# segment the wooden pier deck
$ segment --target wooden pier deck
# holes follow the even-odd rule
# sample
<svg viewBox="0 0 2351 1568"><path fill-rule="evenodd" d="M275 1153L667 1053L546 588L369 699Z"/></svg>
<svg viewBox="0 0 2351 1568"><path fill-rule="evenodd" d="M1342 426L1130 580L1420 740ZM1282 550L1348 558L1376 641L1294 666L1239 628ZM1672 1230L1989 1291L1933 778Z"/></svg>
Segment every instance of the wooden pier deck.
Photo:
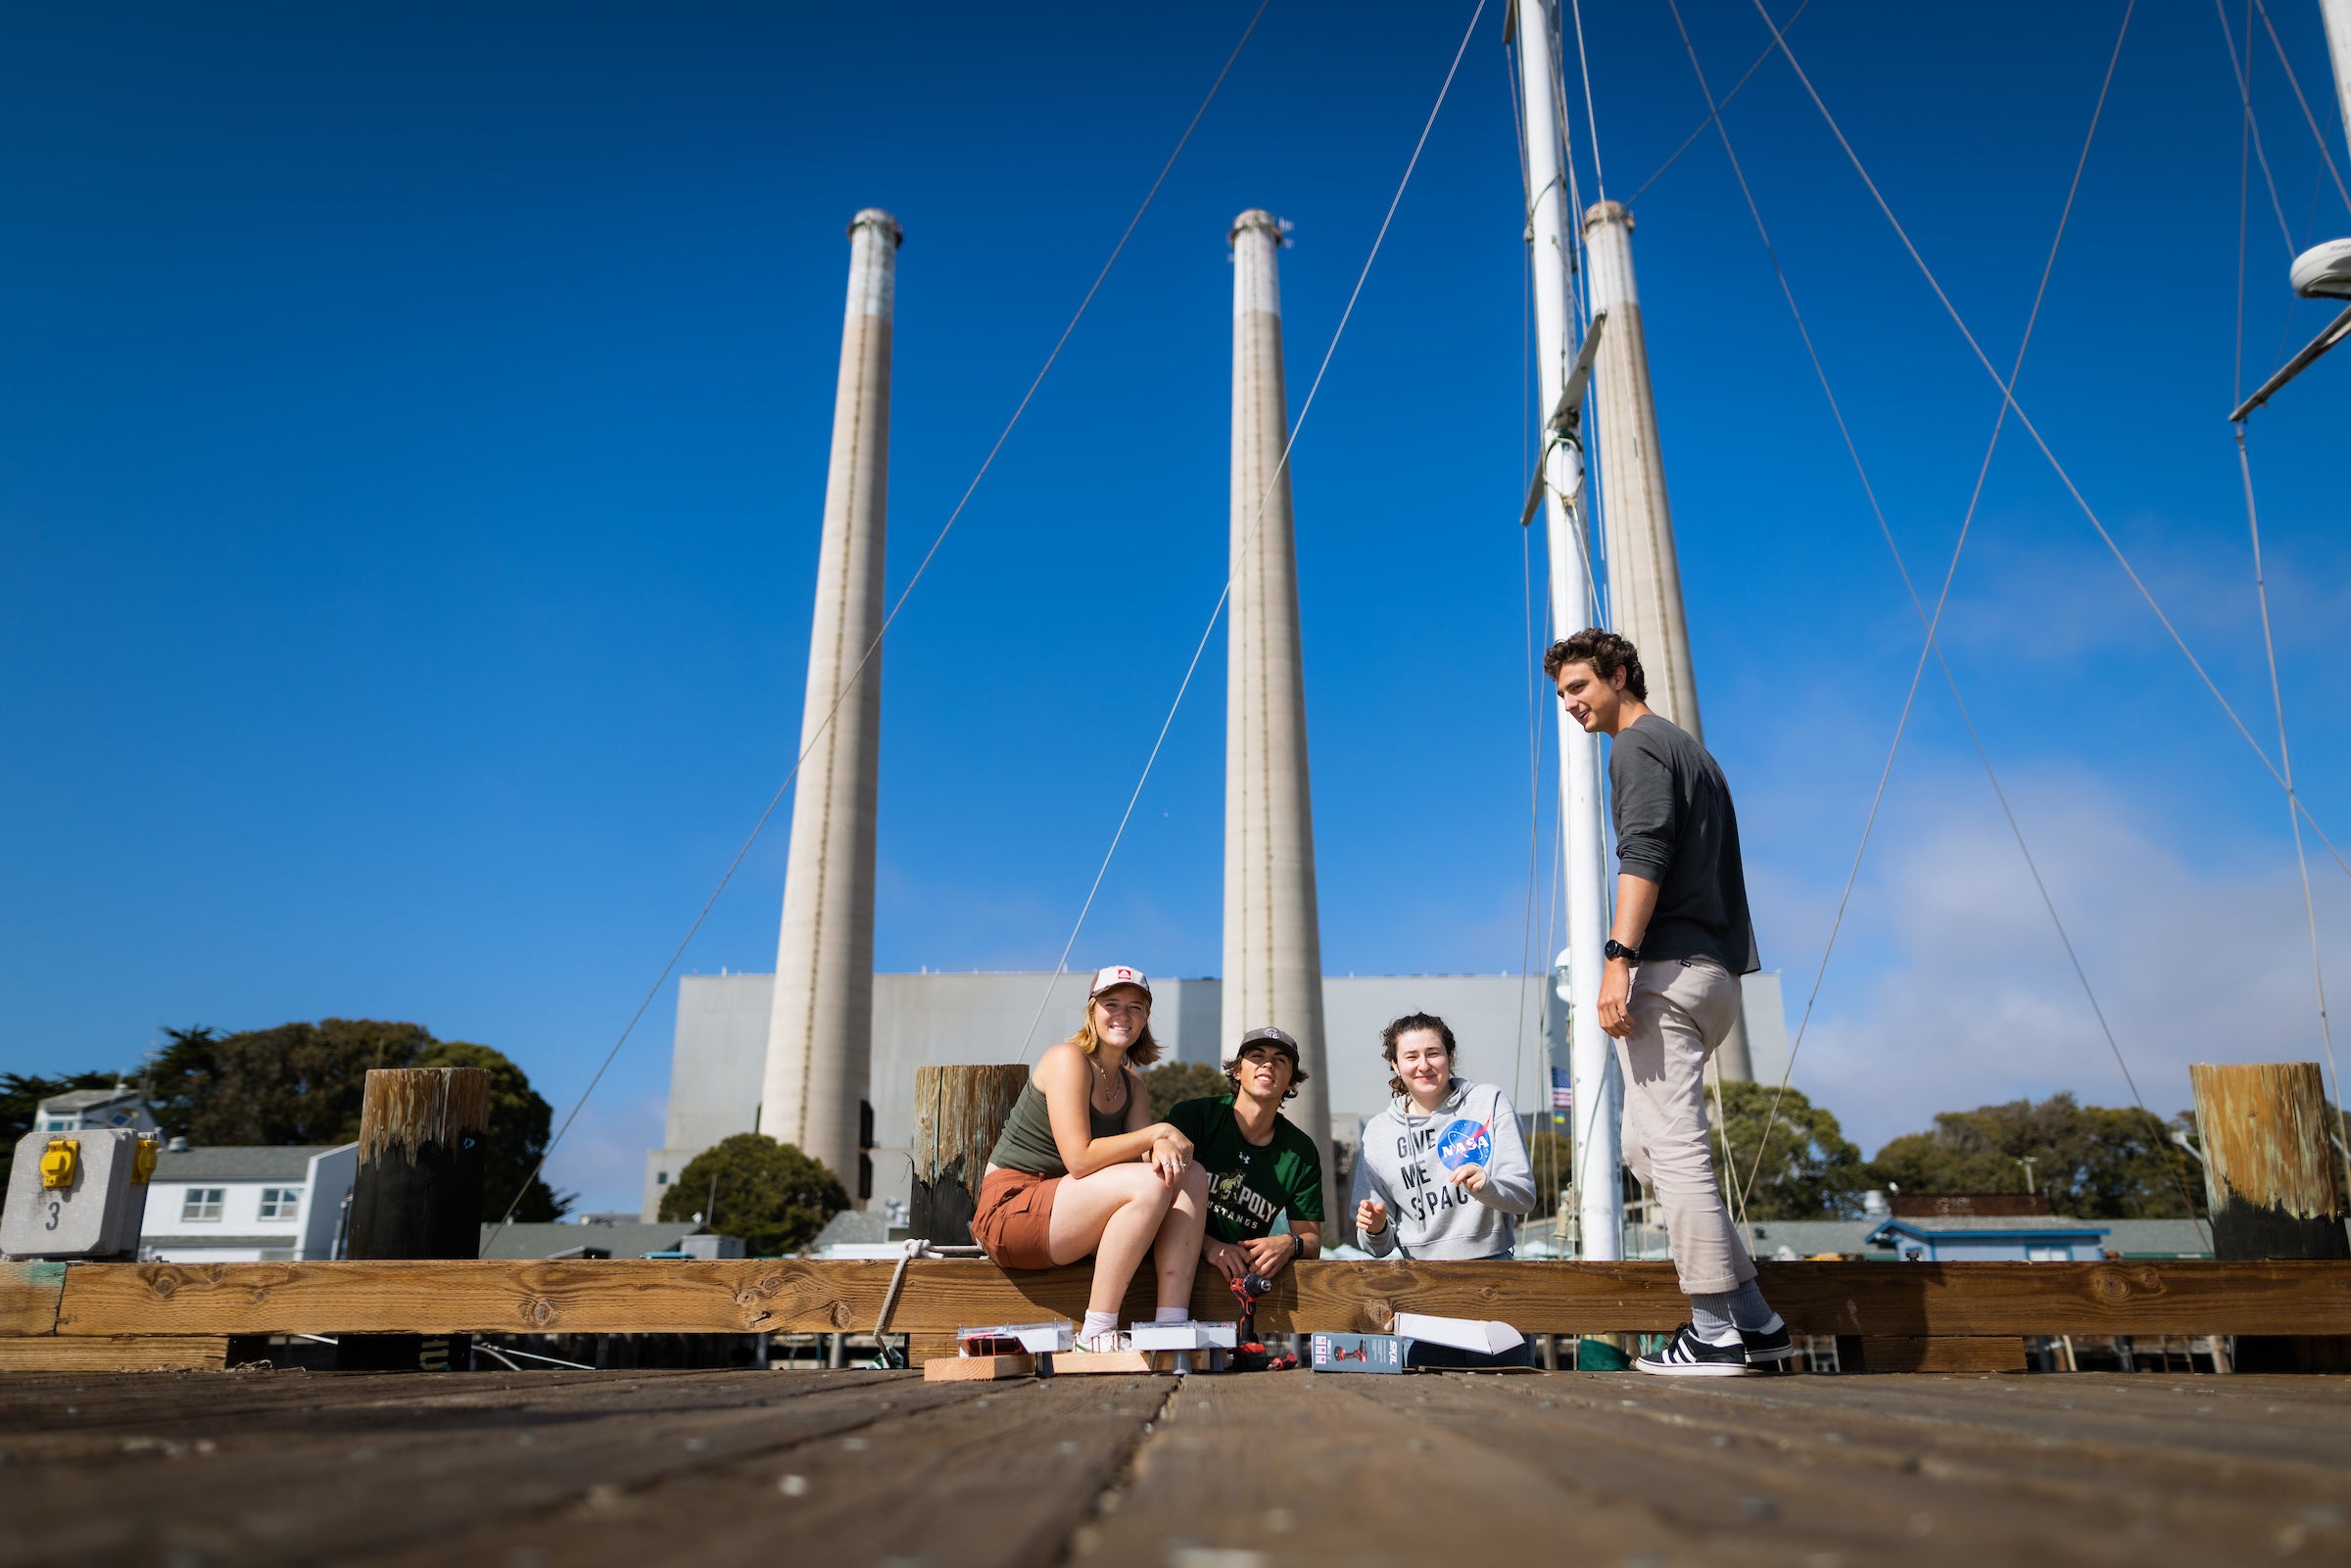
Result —
<svg viewBox="0 0 2351 1568"><path fill-rule="evenodd" d="M10 1499L0 1568L120 1558L197 1568L235 1564L752 1565L1126 1565L1201 1568L1534 1561L1604 1565L2197 1563L2351 1558L2351 1378L2328 1376L2037 1375L1797 1376L1672 1382L1624 1373L1100 1377L960 1386L878 1371L570 1372L376 1375L280 1372L15 1374L0 1379L0 1488Z"/></svg>

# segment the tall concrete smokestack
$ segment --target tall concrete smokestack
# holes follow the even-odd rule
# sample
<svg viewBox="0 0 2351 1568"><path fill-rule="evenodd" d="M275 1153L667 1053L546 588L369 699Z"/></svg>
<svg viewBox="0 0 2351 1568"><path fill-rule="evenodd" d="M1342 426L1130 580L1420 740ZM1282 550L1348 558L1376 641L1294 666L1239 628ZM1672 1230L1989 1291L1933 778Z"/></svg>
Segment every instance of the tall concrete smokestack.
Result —
<svg viewBox="0 0 2351 1568"><path fill-rule="evenodd" d="M1286 1112L1322 1151L1326 1236L1341 1234L1332 1184L1321 981L1291 490L1283 455L1288 437L1277 267L1281 224L1270 213L1251 209L1231 228L1234 287L1230 529L1231 594L1228 680L1222 1048L1227 1052L1246 1030L1271 1023L1297 1039L1309 1081Z"/></svg>
<svg viewBox="0 0 2351 1568"><path fill-rule="evenodd" d="M796 784L758 1130L820 1160L858 1197L861 1109L870 1073L878 759L882 669L880 653L859 667L883 625L888 417L895 254L903 233L891 214L869 208L849 224L851 259L801 733L804 760Z"/></svg>
<svg viewBox="0 0 2351 1568"><path fill-rule="evenodd" d="M1591 309L1607 315L1593 372L1612 628L1638 647L1649 684L1649 705L1703 742L1643 324L1630 251L1631 214L1619 203L1602 201L1584 214L1584 233L1591 274ZM1716 1053L1712 1064L1721 1077L1741 1081L1753 1075L1743 1016Z"/></svg>

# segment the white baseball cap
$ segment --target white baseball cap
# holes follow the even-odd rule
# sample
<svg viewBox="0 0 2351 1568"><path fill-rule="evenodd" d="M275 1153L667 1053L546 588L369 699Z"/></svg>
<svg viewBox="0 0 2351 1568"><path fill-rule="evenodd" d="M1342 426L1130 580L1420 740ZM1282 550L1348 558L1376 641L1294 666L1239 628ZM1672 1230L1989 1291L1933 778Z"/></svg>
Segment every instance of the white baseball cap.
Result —
<svg viewBox="0 0 2351 1568"><path fill-rule="evenodd" d="M1151 994L1151 985L1143 972L1128 966L1111 966L1097 970L1089 993L1089 999L1116 985L1130 985L1141 989L1148 998Z"/></svg>

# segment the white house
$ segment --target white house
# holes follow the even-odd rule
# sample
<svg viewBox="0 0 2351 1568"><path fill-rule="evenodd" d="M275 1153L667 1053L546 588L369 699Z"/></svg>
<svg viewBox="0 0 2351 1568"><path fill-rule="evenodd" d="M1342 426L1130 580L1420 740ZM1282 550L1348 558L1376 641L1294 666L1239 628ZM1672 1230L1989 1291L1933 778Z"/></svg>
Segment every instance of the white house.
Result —
<svg viewBox="0 0 2351 1568"><path fill-rule="evenodd" d="M344 1232L344 1207L356 1176L357 1143L334 1146L232 1146L194 1148L175 1138L161 1154L149 1189L140 1249L143 1259L175 1262L317 1260L335 1258Z"/></svg>
<svg viewBox="0 0 2351 1568"><path fill-rule="evenodd" d="M113 1088L71 1091L44 1099L37 1106L33 1130L45 1133L66 1133L121 1128L152 1135L159 1129L141 1091L118 1082Z"/></svg>

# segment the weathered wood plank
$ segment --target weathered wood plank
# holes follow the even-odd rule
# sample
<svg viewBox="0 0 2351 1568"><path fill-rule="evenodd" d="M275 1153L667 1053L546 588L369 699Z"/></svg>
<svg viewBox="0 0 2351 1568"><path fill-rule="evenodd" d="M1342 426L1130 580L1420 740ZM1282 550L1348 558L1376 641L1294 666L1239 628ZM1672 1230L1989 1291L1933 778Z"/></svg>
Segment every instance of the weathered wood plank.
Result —
<svg viewBox="0 0 2351 1568"><path fill-rule="evenodd" d="M673 1472L639 1486L585 1486L569 1505L500 1517L378 1558L363 1547L338 1556L336 1568L439 1568L446 1563L561 1563L570 1568L632 1568L690 1560L698 1568L773 1568L778 1563L953 1565L957 1568L1050 1568L1067 1560L1067 1544L1099 1496L1121 1474L1175 1384L1140 1377L961 1388L957 1402L900 1410L850 1433L811 1436L757 1455Z"/></svg>
<svg viewBox="0 0 2351 1568"><path fill-rule="evenodd" d="M2211 1450L2146 1449L2113 1416L2074 1415L2073 1405L2097 1394L2089 1378L1795 1378L1671 1381L1624 1377L1424 1380L1412 1396L1427 1423L1511 1444L1573 1494L1569 1515L1588 1497L1635 1497L1696 1538L1707 1562L1745 1555L1791 1563L1889 1561L1954 1564L2066 1562L2212 1563L2286 1548L2280 1526L2296 1523L2313 1557L2351 1542L2342 1502L2351 1496L2351 1477L2320 1465L2232 1463ZM2184 1433L2205 1419L2176 1398L2170 1427ZM1891 1387L1902 1397L1894 1402L1872 1397Z"/></svg>
<svg viewBox="0 0 2351 1568"><path fill-rule="evenodd" d="M383 1332L743 1332L858 1329L874 1322L893 1265L887 1260L608 1260L72 1265L56 1309L56 1332L71 1336ZM2133 1333L2336 1334L2351 1331L2351 1263L2332 1261L1921 1263L1763 1262L1761 1287L1799 1333L1942 1335ZM1662 1331L1687 1317L1670 1263L1448 1262L1397 1263L1319 1261L1284 1269L1257 1317L1267 1333L1383 1329L1397 1309L1506 1319L1525 1333ZM970 1323L1080 1315L1090 1277L1083 1267L1008 1274L984 1261L925 1260L910 1265L892 1328L929 1334ZM1221 1282L1202 1279L1191 1307L1202 1320L1230 1319L1235 1306ZM1139 1295L1128 1303L1129 1316L1149 1315ZM19 1317L38 1323L38 1301Z"/></svg>
<svg viewBox="0 0 2351 1568"><path fill-rule="evenodd" d="M0 1337L0 1372L108 1372L219 1370L225 1365L228 1336L137 1336L114 1338L44 1335L16 1338Z"/></svg>
<svg viewBox="0 0 2351 1568"><path fill-rule="evenodd" d="M1680 1534L1660 1524L1635 1494L1580 1506L1538 1466L1514 1429L1452 1430L1428 1419L1426 1396L1458 1378L1339 1376L1288 1372L1188 1379L1175 1395L1115 1506L1081 1530L1073 1544L1077 1563L1200 1565L1280 1564L1284 1568L1339 1568L1458 1562L1682 1563Z"/></svg>
<svg viewBox="0 0 2351 1568"><path fill-rule="evenodd" d="M44 1335L53 1334L68 1270L66 1263L51 1261L0 1261L0 1336Z"/></svg>
<svg viewBox="0 0 2351 1568"><path fill-rule="evenodd" d="M452 1561L451 1520L485 1521L564 1506L600 1486L614 1492L808 1441L852 1434L898 1413L986 1393L969 1386L929 1387L908 1373L815 1374L708 1373L645 1384L624 1373L598 1374L595 1381L615 1391L638 1381L641 1392L588 1411L570 1400L543 1408L525 1393L481 1403L463 1398L392 1403L337 1398L344 1376L305 1378L313 1398L304 1406L219 1432L210 1445L138 1441L152 1431L119 1424L102 1434L56 1433L31 1452L12 1442L11 1487L45 1499L38 1516L16 1514L0 1537L0 1565L53 1563L76 1551L135 1552L204 1561L265 1564L348 1562L360 1548L387 1552L408 1544ZM398 1381L460 1390L463 1384L407 1374ZM360 1393L381 1388L383 1379L365 1378Z"/></svg>

